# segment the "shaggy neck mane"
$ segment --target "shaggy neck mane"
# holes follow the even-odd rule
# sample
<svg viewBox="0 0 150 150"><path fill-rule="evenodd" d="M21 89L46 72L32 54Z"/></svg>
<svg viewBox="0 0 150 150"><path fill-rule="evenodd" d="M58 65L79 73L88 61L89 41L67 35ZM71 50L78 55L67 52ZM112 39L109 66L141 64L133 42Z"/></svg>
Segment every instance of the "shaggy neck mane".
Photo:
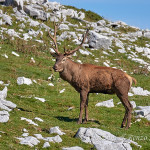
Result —
<svg viewBox="0 0 150 150"><path fill-rule="evenodd" d="M63 71L61 72L60 73L60 77L64 80L68 81L69 82L70 81L71 82L73 76L78 72L79 72L79 67L80 69L81 64L71 61L73 60L67 59L66 62L67 60L66 65L67 66L65 66Z"/></svg>

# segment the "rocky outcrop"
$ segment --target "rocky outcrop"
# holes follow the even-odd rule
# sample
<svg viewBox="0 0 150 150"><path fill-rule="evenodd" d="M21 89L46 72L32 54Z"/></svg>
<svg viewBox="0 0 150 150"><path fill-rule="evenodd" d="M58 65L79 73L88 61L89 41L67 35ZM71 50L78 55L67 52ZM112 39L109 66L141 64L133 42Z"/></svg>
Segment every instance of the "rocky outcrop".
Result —
<svg viewBox="0 0 150 150"><path fill-rule="evenodd" d="M73 146L75 147L70 147L62 148L62 150L84 150L84 149L78 146Z"/></svg>
<svg viewBox="0 0 150 150"><path fill-rule="evenodd" d="M136 118L146 118L149 122L150 120L150 106L137 106L136 109L138 109L134 111L136 115Z"/></svg>
<svg viewBox="0 0 150 150"><path fill-rule="evenodd" d="M18 77L17 80L17 84L20 85L24 84L28 85L32 84L32 83L31 79L23 77Z"/></svg>
<svg viewBox="0 0 150 150"><path fill-rule="evenodd" d="M140 146L137 143L128 139L126 139L122 137L117 137L109 132L101 130L102 129L92 128L86 128L80 127L75 137L78 138L80 138L83 142L91 144L93 144L97 150L132 150L131 146L130 145L131 143L137 146Z"/></svg>
<svg viewBox="0 0 150 150"><path fill-rule="evenodd" d="M9 119L9 113L8 112L3 110L4 111L0 111L0 122L3 123L8 121Z"/></svg>
<svg viewBox="0 0 150 150"><path fill-rule="evenodd" d="M89 38L88 43L91 48L102 49L107 49L111 46L112 42L111 39L110 39L107 37L95 32L96 31L90 31L89 34Z"/></svg>
<svg viewBox="0 0 150 150"><path fill-rule="evenodd" d="M48 16L46 12L42 10L41 9L38 5L32 4L33 5L28 5L24 6L24 11L32 17L36 18L34 19L47 20L48 18Z"/></svg>
<svg viewBox="0 0 150 150"><path fill-rule="evenodd" d="M23 10L23 0L5 0L5 4L6 6L10 6L17 7L18 10Z"/></svg>
<svg viewBox="0 0 150 150"><path fill-rule="evenodd" d="M59 135L64 135L65 133L60 130L58 126L50 128L50 131L49 129L50 134L55 133Z"/></svg>
<svg viewBox="0 0 150 150"><path fill-rule="evenodd" d="M113 99L111 99L109 100L97 103L95 106L102 106L110 108L114 107Z"/></svg>
<svg viewBox="0 0 150 150"><path fill-rule="evenodd" d="M11 101L7 101L6 99L7 95L7 87L6 87L1 91L0 92L0 109L4 111L0 111L0 122L3 122L1 123L6 122L9 120L9 116L10 116L8 112L11 111L12 111L12 109L16 108L16 104L12 103Z"/></svg>

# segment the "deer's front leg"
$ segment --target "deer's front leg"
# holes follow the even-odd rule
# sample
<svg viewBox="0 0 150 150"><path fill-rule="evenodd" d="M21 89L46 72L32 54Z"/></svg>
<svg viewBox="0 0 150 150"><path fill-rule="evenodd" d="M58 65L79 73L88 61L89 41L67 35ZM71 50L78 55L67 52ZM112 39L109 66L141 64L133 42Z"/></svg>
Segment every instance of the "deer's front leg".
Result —
<svg viewBox="0 0 150 150"><path fill-rule="evenodd" d="M81 91L80 94L80 111L78 123L79 124L83 123L82 122L82 118L83 110L85 107L87 98L88 92L84 91Z"/></svg>
<svg viewBox="0 0 150 150"><path fill-rule="evenodd" d="M85 105L85 118L83 122L84 123L86 123L88 120L88 99L89 95L88 93Z"/></svg>

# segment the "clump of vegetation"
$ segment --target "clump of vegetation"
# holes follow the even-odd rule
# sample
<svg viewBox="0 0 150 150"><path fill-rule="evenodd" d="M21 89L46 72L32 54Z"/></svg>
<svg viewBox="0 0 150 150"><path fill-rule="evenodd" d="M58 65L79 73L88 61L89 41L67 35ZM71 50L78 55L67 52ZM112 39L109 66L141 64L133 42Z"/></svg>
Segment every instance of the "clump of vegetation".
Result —
<svg viewBox="0 0 150 150"><path fill-rule="evenodd" d="M125 26L127 27L120 27L112 30L116 31L120 31L121 33L125 33L126 34L130 32L134 32L139 31L137 29L129 26Z"/></svg>
<svg viewBox="0 0 150 150"><path fill-rule="evenodd" d="M5 7L7 6L1 6L0 4L0 9L2 10L5 15L6 12L9 16L12 12L13 14L13 8L10 6Z"/></svg>
<svg viewBox="0 0 150 150"><path fill-rule="evenodd" d="M96 13L93 12L89 10L87 11L85 11L85 17L86 15L85 20L92 22L96 22L103 19L103 17L102 17ZM84 12L84 11L83 10L83 12Z"/></svg>
<svg viewBox="0 0 150 150"><path fill-rule="evenodd" d="M76 10L77 12L81 11L81 12L85 13L85 20L92 22L96 22L105 18L102 17L98 14L89 10L88 11L84 9L79 9L72 6L66 6L66 8L68 8Z"/></svg>

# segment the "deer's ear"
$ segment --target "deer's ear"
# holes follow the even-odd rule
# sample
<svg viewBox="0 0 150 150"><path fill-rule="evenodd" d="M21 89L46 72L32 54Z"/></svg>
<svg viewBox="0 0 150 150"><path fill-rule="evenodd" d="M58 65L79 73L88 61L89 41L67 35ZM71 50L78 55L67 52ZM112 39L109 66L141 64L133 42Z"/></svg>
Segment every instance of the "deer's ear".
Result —
<svg viewBox="0 0 150 150"><path fill-rule="evenodd" d="M51 53L51 55L55 58L59 55L55 53Z"/></svg>

